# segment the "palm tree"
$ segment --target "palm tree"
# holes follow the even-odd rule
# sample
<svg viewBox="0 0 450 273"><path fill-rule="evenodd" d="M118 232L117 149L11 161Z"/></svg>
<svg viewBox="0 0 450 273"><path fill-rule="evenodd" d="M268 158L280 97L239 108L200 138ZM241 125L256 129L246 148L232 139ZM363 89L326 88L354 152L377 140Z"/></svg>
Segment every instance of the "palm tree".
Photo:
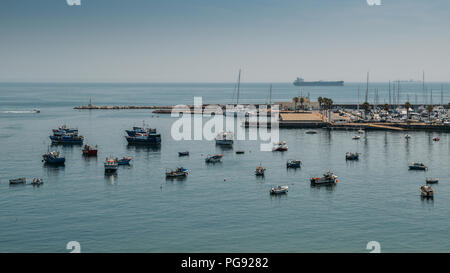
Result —
<svg viewBox="0 0 450 273"><path fill-rule="evenodd" d="M409 110L412 106L409 101L407 101L404 106L405 106L405 107L407 111L407 122L409 119Z"/></svg>
<svg viewBox="0 0 450 273"><path fill-rule="evenodd" d="M323 99L320 95L318 98L318 101L319 105L321 111L322 109ZM450 103L449 104L450 106Z"/></svg>
<svg viewBox="0 0 450 273"><path fill-rule="evenodd" d="M428 113L428 117L429 121L431 121L430 118L431 113L433 110L434 109L433 105L428 105L427 108Z"/></svg>
<svg viewBox="0 0 450 273"><path fill-rule="evenodd" d="M304 97L300 97L301 110L302 109L303 111L303 105L305 101Z"/></svg>
<svg viewBox="0 0 450 273"><path fill-rule="evenodd" d="M383 105L383 109L388 112L390 108L390 105L386 103L386 104Z"/></svg>
<svg viewBox="0 0 450 273"><path fill-rule="evenodd" d="M296 112L297 108L297 104L299 100L299 98L298 97L294 97L293 100L293 101L295 105L294 111Z"/></svg>

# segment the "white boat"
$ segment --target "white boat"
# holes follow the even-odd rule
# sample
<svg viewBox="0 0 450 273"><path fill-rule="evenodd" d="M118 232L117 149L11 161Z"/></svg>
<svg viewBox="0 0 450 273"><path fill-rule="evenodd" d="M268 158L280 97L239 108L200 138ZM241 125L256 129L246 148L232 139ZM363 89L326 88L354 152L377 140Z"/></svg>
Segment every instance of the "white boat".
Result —
<svg viewBox="0 0 450 273"><path fill-rule="evenodd" d="M44 184L43 179L39 178L33 178L31 184L34 186L38 186L43 184L43 182Z"/></svg>
<svg viewBox="0 0 450 273"><path fill-rule="evenodd" d="M439 178L426 178L426 183L429 184L435 184L439 182Z"/></svg>
<svg viewBox="0 0 450 273"><path fill-rule="evenodd" d="M366 132L362 129L361 129L357 131L359 132L357 133L363 134Z"/></svg>
<svg viewBox="0 0 450 273"><path fill-rule="evenodd" d="M216 143L216 145L233 145L234 140L233 139L233 134L230 130L230 132L222 132L217 135L215 139Z"/></svg>
<svg viewBox="0 0 450 273"><path fill-rule="evenodd" d="M282 186L272 187L270 191L270 194L284 194L288 192L288 186L286 185L284 186Z"/></svg>
<svg viewBox="0 0 450 273"><path fill-rule="evenodd" d="M360 138L360 136L356 135L351 139L355 140L359 140Z"/></svg>
<svg viewBox="0 0 450 273"><path fill-rule="evenodd" d="M423 197L429 198L434 196L434 191L432 187L431 186L427 186L425 185L420 187L421 195Z"/></svg>
<svg viewBox="0 0 450 273"><path fill-rule="evenodd" d="M334 184L338 182L337 177L338 176L334 175L330 170L323 175L323 177L314 177L310 179L311 184L315 185L328 184Z"/></svg>
<svg viewBox="0 0 450 273"><path fill-rule="evenodd" d="M272 149L272 151L287 151L288 149L288 147L285 141L280 142L276 143L275 143Z"/></svg>

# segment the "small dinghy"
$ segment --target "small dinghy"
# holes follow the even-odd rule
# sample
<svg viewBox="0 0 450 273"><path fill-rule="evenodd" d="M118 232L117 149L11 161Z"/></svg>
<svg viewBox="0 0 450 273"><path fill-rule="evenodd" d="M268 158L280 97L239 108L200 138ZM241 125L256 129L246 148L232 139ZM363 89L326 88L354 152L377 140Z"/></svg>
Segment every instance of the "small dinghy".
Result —
<svg viewBox="0 0 450 273"><path fill-rule="evenodd" d="M360 155L359 153L355 153L347 152L346 155L346 160L359 160L359 155Z"/></svg>
<svg viewBox="0 0 450 273"><path fill-rule="evenodd" d="M214 163L221 162L223 155L221 154L218 154L211 156L209 154L205 160L206 163Z"/></svg>
<svg viewBox="0 0 450 273"><path fill-rule="evenodd" d="M39 178L33 178L31 184L31 185L35 186L39 186L43 184L43 182L44 184L43 179Z"/></svg>
<svg viewBox="0 0 450 273"><path fill-rule="evenodd" d="M439 178L426 178L426 183L429 184L434 184L439 183Z"/></svg>
<svg viewBox="0 0 450 273"><path fill-rule="evenodd" d="M26 182L26 178L24 177L20 177L22 178L11 179L10 178L9 183L10 185L14 185L25 184Z"/></svg>
<svg viewBox="0 0 450 273"><path fill-rule="evenodd" d="M115 161L116 161L118 165L129 165L129 164L132 159L132 157L128 156L126 156L120 159L116 158L115 157Z"/></svg>
<svg viewBox="0 0 450 273"><path fill-rule="evenodd" d="M237 152L236 150L236 154L243 154L246 152L242 150L238 150Z"/></svg>
<svg viewBox="0 0 450 273"><path fill-rule="evenodd" d="M256 169L255 171L255 175L258 176L264 176L264 173L266 169L265 170L264 166L259 165Z"/></svg>
<svg viewBox="0 0 450 273"><path fill-rule="evenodd" d="M431 186L427 186L425 185L420 187L421 195L422 197L427 198L432 198L434 195L434 191L432 187Z"/></svg>
<svg viewBox="0 0 450 273"><path fill-rule="evenodd" d="M270 193L271 195L282 194L286 194L288 191L288 186L286 185L284 186L279 186L271 188Z"/></svg>
<svg viewBox="0 0 450 273"><path fill-rule="evenodd" d="M166 170L166 178L171 178L186 177L188 174L188 170L183 167L179 167L175 169L177 170L167 169Z"/></svg>
<svg viewBox="0 0 450 273"><path fill-rule="evenodd" d="M409 164L409 170L424 170L426 171L428 169L427 166L422 163L414 162L412 162L410 166Z"/></svg>
<svg viewBox="0 0 450 273"><path fill-rule="evenodd" d="M189 151L184 151L186 152L178 152L179 157L188 156L189 156Z"/></svg>
<svg viewBox="0 0 450 273"><path fill-rule="evenodd" d="M300 160L288 160L286 164L286 167L289 168L300 168L302 163L301 162Z"/></svg>
<svg viewBox="0 0 450 273"><path fill-rule="evenodd" d="M352 139L355 140L359 140L360 138L360 136L356 135L355 136L354 135Z"/></svg>
<svg viewBox="0 0 450 273"><path fill-rule="evenodd" d="M359 130L358 131L359 134L363 134L366 132L362 129L361 129Z"/></svg>
<svg viewBox="0 0 450 273"><path fill-rule="evenodd" d="M306 134L317 134L317 131L313 130L308 130L310 131L306 131Z"/></svg>
<svg viewBox="0 0 450 273"><path fill-rule="evenodd" d="M440 141L440 137L435 137L431 140L436 141Z"/></svg>

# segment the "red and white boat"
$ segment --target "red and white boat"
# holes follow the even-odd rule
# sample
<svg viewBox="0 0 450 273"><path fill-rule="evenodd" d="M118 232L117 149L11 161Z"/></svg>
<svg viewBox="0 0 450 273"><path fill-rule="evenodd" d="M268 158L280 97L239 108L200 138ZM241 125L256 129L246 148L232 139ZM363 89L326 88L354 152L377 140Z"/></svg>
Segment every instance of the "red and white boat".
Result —
<svg viewBox="0 0 450 273"><path fill-rule="evenodd" d="M82 151L83 153L83 155L88 156L96 156L98 151L97 146L93 147L87 144L85 144Z"/></svg>

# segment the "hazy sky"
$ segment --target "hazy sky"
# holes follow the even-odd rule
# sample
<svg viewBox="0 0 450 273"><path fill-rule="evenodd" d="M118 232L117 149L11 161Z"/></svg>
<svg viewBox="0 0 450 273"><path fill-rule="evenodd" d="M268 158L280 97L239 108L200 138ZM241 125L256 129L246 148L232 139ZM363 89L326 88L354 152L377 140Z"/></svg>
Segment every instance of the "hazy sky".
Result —
<svg viewBox="0 0 450 273"><path fill-rule="evenodd" d="M302 75L306 80L330 80L365 81L366 72L370 70L372 81L419 79L424 69L427 81L450 81L450 0L382 0L382 6L369 6L365 0L81 0L81 6L68 6L65 0L2 0L0 4L0 81L137 82L232 82L236 80L238 69L243 68L243 82L289 82Z"/></svg>

